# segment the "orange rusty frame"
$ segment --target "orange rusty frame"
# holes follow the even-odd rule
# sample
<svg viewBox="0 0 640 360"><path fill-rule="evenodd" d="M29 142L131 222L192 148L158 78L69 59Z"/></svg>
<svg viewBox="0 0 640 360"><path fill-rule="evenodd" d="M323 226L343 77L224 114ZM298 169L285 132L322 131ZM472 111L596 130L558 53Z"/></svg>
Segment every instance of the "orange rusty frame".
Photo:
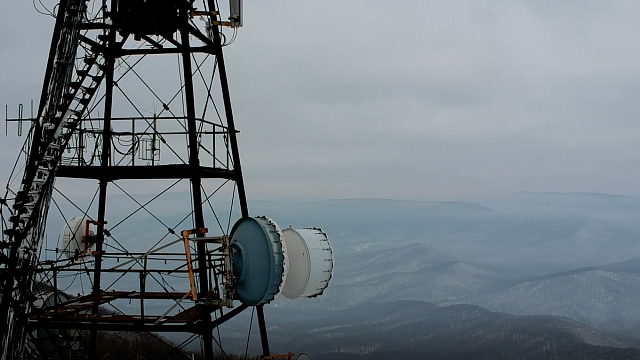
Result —
<svg viewBox="0 0 640 360"><path fill-rule="evenodd" d="M193 270L190 247L189 242L189 235L198 233L199 234L206 234L209 230L206 228L200 228L198 229L185 230L181 231L181 235L183 239L185 251L187 265L191 290L191 297L193 301L198 301L197 292L195 282L195 278Z"/></svg>

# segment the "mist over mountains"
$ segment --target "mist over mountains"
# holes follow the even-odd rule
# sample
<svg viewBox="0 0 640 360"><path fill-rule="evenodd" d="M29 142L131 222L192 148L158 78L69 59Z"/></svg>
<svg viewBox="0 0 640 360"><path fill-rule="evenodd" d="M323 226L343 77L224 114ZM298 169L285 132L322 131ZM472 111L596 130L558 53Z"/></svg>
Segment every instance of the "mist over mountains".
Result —
<svg viewBox="0 0 640 360"><path fill-rule="evenodd" d="M548 316L516 316L488 311L480 307L471 305L454 305L439 307L427 302L415 301L396 301L382 304L368 304L352 309L339 311L333 316L328 316L317 321L317 327L310 331L302 324L275 329L274 335L290 339L284 344L286 348L318 354L317 359L335 359L338 352L359 355L341 358L373 359L414 359L418 358L441 359L531 359L554 358L571 359L640 358L640 350L631 347L638 346L638 341L627 341L599 333L593 329L571 319Z"/></svg>
<svg viewBox="0 0 640 360"><path fill-rule="evenodd" d="M484 203L452 202L421 202L382 200L340 200L314 203L313 209L303 210L304 204L291 204L298 209L286 214L286 204L277 204L274 208L295 221L300 217L323 220L321 208L329 214L326 225L320 224L330 235L336 249L336 270L332 285L323 297L302 302L288 301L279 297L274 303L279 306L275 317L285 317L286 309L292 307L311 310L353 309L376 302L385 303L401 300L423 300L442 306L454 304L474 304L490 310L517 315L552 315L570 318L605 333L640 337L640 257L640 226L634 219L640 218L640 200L636 198L595 194L555 194L517 193L503 199ZM271 204L259 202L251 205L254 211L266 211Z"/></svg>
<svg viewBox="0 0 640 360"><path fill-rule="evenodd" d="M585 358L637 358L640 345L640 221L640 199L600 194L566 193L518 193L498 200L483 202L404 201L377 199L357 199L304 202L250 201L251 216L267 215L284 227L320 227L328 234L334 247L335 267L331 285L321 297L291 300L280 297L265 308L273 346L284 351L305 351L313 354L332 353L318 358L338 358L334 352L359 355L363 359L424 357L443 358L540 358L549 355L570 359L570 354L581 354ZM226 347L244 352L251 314L246 311L240 317L224 325L221 331ZM151 234L157 226L153 219L140 219L130 231ZM157 199L166 203L169 218L184 194L172 193ZM259 353L259 339L255 328L251 335L250 350ZM124 211L132 205L116 196L111 201Z"/></svg>

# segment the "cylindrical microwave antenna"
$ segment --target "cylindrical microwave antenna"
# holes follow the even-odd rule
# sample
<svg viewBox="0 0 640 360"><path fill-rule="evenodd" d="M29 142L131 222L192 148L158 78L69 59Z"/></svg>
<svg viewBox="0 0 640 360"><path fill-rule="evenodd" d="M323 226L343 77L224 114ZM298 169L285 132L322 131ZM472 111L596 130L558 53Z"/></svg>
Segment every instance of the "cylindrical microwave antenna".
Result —
<svg viewBox="0 0 640 360"><path fill-rule="evenodd" d="M333 251L327 235L321 230L316 228L295 229L287 228L282 231L287 250L286 257L289 269L283 285L282 294L286 297L292 299L302 296L307 297L314 297L322 294L327 287L333 274Z"/></svg>

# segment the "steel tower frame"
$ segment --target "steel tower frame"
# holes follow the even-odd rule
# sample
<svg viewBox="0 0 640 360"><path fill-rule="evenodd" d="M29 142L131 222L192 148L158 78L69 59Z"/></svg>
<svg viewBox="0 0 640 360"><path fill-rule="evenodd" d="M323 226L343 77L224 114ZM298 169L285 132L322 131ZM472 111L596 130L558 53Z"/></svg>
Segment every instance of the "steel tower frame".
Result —
<svg viewBox="0 0 640 360"><path fill-rule="evenodd" d="M175 30L153 34L140 30L134 19L123 16L121 7L136 0L103 0L101 6L102 18L90 20L86 15L86 7L90 0L60 0L37 118L32 119L31 142L25 143L26 164L20 187L13 198L6 197L0 201L11 215L2 240L0 283L2 294L0 313L9 315L0 322L1 360L20 359L24 353L28 335L36 329L54 332L59 329L89 330L88 358L93 359L96 355L98 331L121 331L186 332L199 334L203 342L205 360L213 359L213 329L243 311L247 307L242 305L212 321L211 314L223 307L219 291L211 287L225 286L212 273L212 243L224 243L225 239L207 237L203 207L208 198L203 198L202 179L221 179L234 182L242 217L249 217L223 51L224 42L219 28L229 24L221 19L215 0L205 0L205 11L198 11L189 0L164 1L177 7ZM140 292L129 291L107 292L103 291L103 274L116 269L103 269L105 237L110 236L106 215L108 189L115 180L189 179L192 197L196 272L200 301L169 318L148 316L144 311L144 300L183 300L186 295L180 292L145 292L142 279ZM182 76L186 115L179 120L186 122L185 134L188 151L188 162L184 164L152 165L114 163L113 157L115 132L113 123L124 119L113 116L114 90L118 83L114 73L119 59L126 56L152 56L178 53L182 59ZM54 296L55 305L45 309L36 307L36 276L45 271L52 280L50 286L56 289L56 274L77 269L77 264L63 265L49 261L50 269L43 269L39 260L47 217L56 177L94 180L98 182L97 216L91 221L97 228L91 270L93 281L90 294L63 303ZM193 54L207 54L215 58L224 108L224 125L214 125L211 133L204 132L201 125L207 122L196 117ZM77 146L81 153L71 161L63 161L63 152L70 149L73 142L82 143L83 127L90 103L102 84L104 89L104 116L98 120L101 124L101 146L98 165L88 166L82 159L82 145ZM201 163L201 140L207 134L226 137L228 168L214 165L205 167ZM140 299L140 313L131 315L105 316L100 313L100 306L116 299ZM270 355L263 308L261 304L256 308L264 356ZM205 17L212 30L204 34L191 20L195 16ZM148 47L127 47L127 38L140 38ZM74 64L79 45L86 49L81 68ZM156 136L162 134L147 127L146 132L153 133L152 154ZM140 274L150 274L157 270L146 267ZM121 259L130 259L132 254L125 251ZM204 45L194 47L191 37ZM135 137L137 133L133 128L130 134ZM136 120L130 119L134 128Z"/></svg>

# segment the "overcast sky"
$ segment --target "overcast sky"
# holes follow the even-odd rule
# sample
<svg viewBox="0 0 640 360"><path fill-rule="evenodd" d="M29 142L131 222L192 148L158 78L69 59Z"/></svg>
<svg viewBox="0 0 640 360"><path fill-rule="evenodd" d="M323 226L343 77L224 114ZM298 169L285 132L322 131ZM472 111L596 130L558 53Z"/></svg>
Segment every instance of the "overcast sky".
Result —
<svg viewBox="0 0 640 360"><path fill-rule="evenodd" d="M316 199L370 197L424 200L494 198L517 191L578 191L640 195L640 27L640 1L413 1L351 0L335 1L280 0L276 1L245 1L245 22L235 43L225 51L248 195L254 199ZM30 1L4 0L0 2L0 105L9 104L10 117L17 115L17 105L39 97L54 19L36 13ZM3 184L18 150L17 139L0 135L0 173Z"/></svg>

